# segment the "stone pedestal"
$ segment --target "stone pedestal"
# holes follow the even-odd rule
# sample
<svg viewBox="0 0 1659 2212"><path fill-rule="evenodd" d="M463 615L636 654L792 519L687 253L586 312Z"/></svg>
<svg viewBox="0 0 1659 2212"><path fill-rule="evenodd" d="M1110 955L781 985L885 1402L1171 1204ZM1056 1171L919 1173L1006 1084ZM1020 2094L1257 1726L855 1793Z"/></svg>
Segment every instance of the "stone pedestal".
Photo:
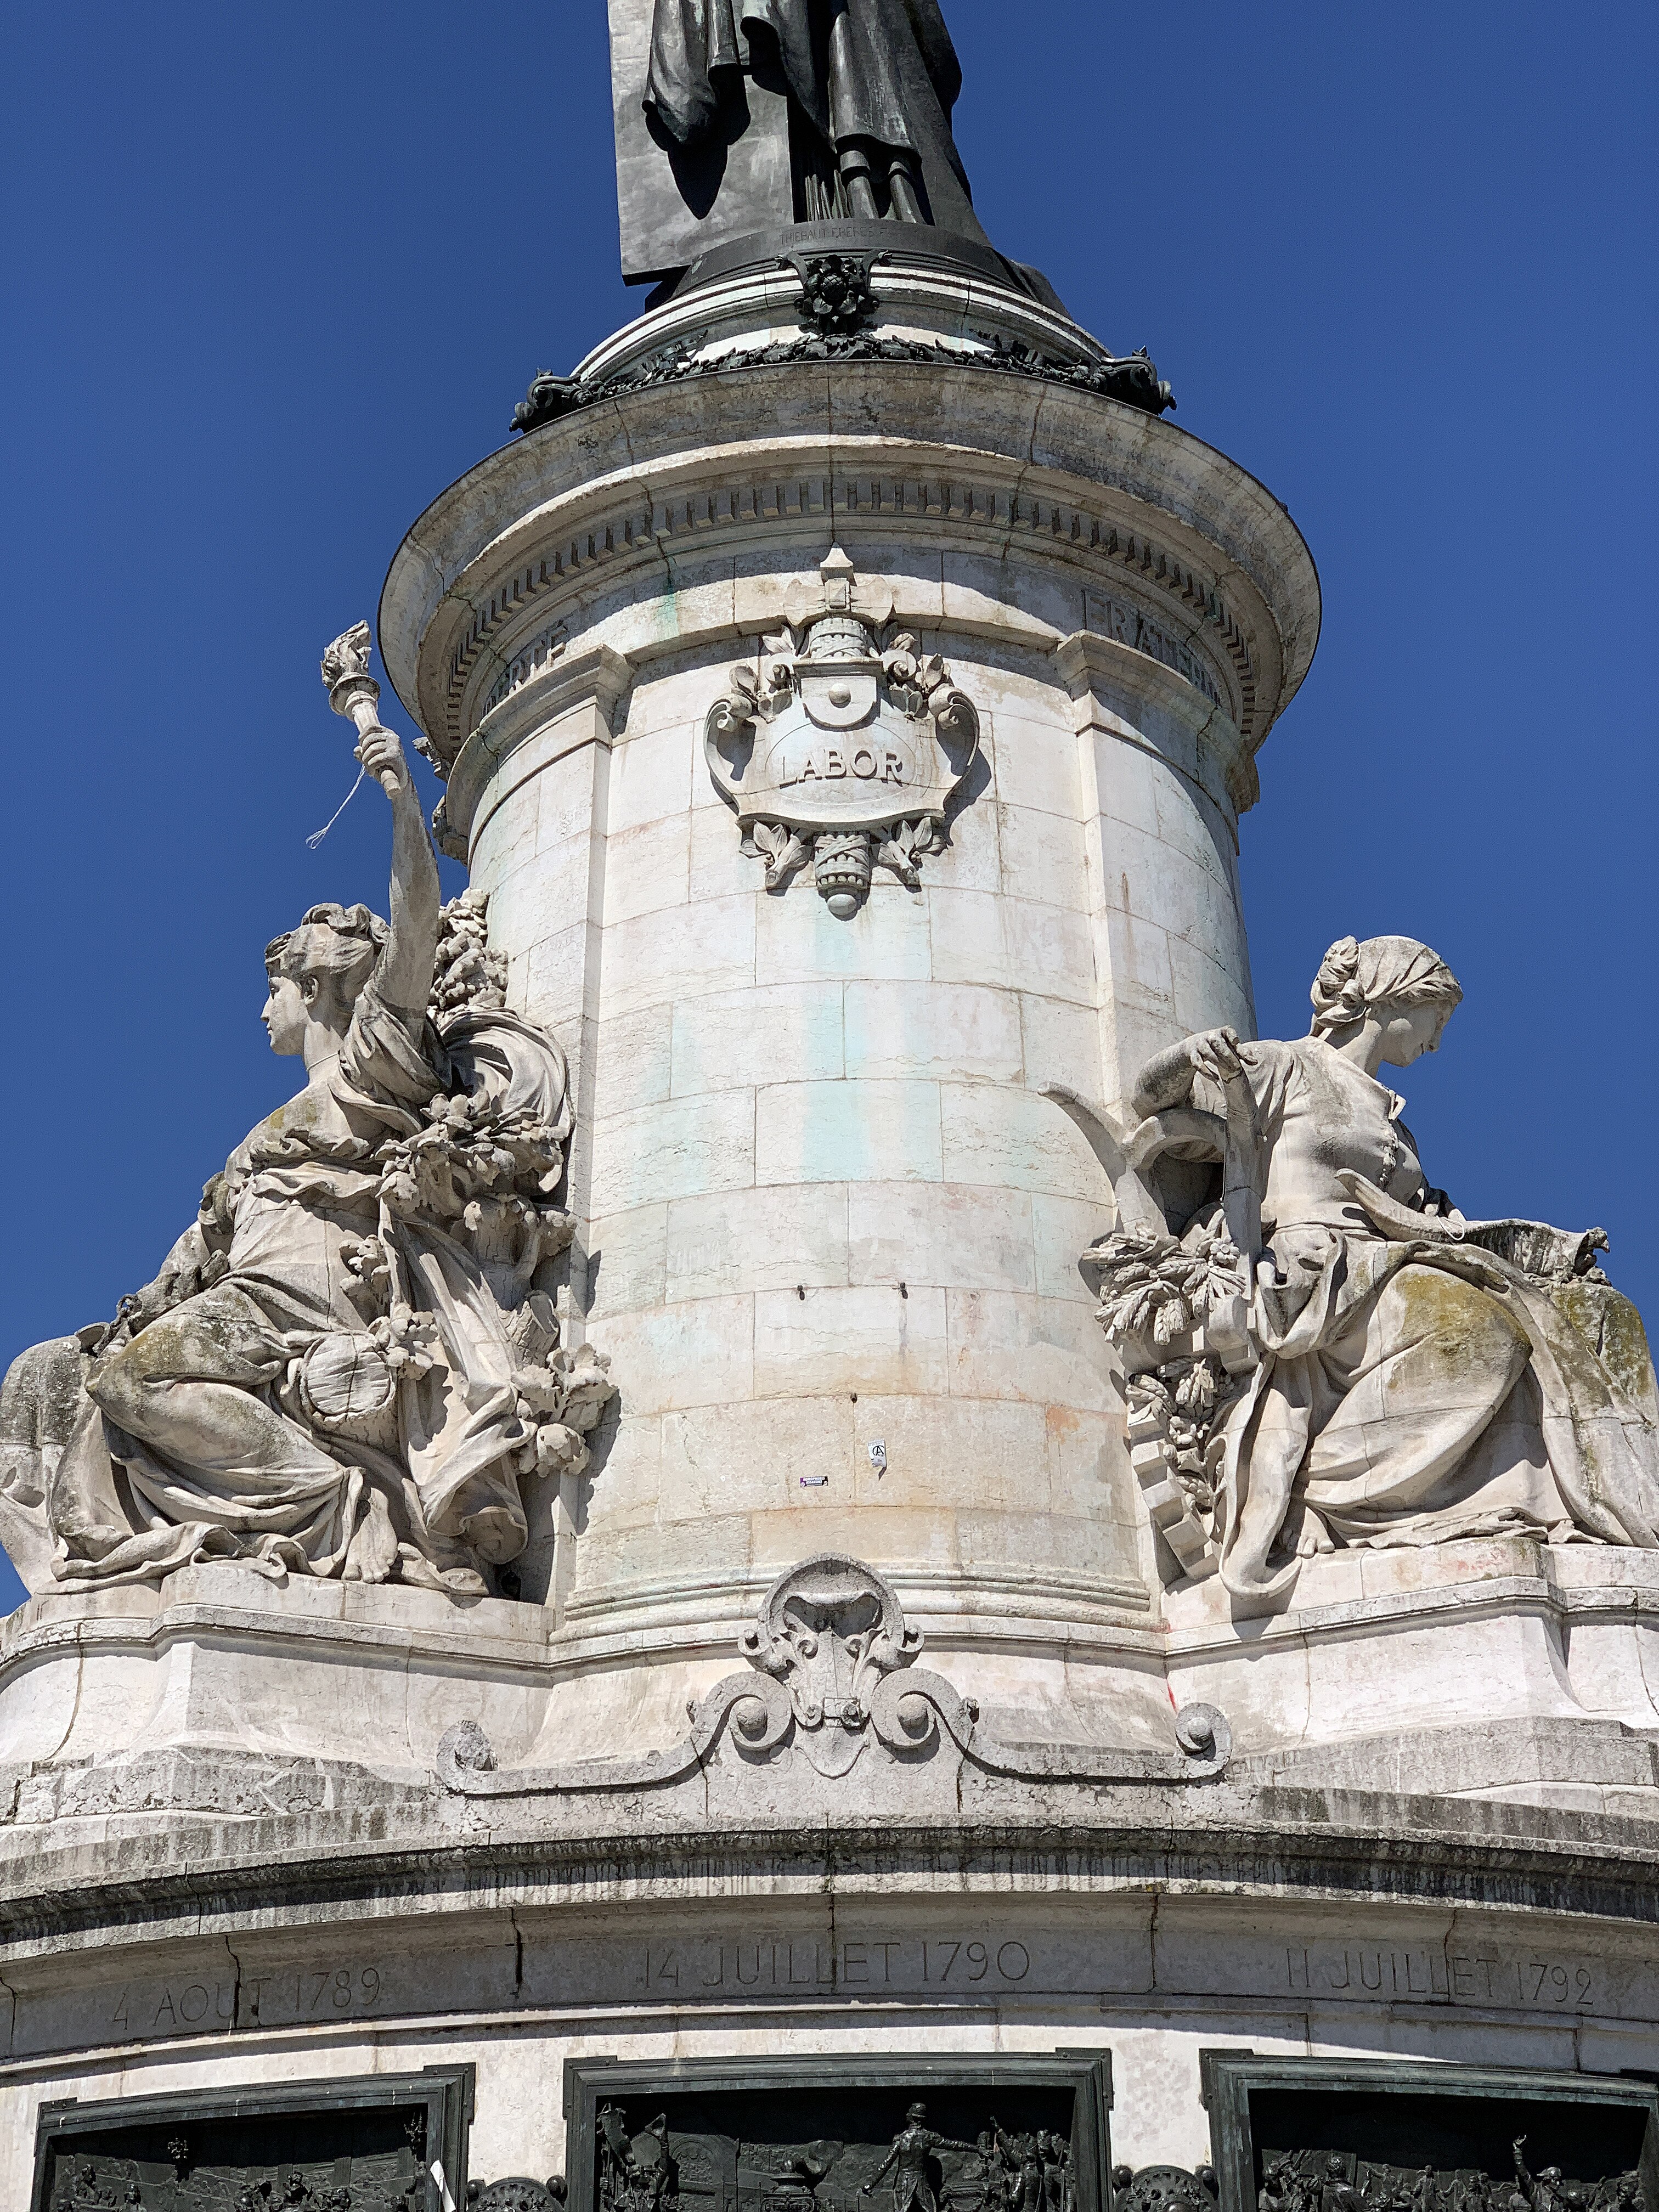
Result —
<svg viewBox="0 0 1659 2212"><path fill-rule="evenodd" d="M593 2147L568 2130L557 2079L572 2062L939 2060L941 2079L1021 2054L1111 2055L1111 2155L1137 2167L1225 2161L1200 2092L1206 2050L1618 2074L1659 2068L1653 1554L1500 1539L1308 1559L1291 1608L1238 1621L1213 1578L1171 1587L1128 1460L1119 1381L1077 1261L1112 1218L1106 1173L1051 1092L1112 1105L1148 1054L1194 1029L1253 1022L1236 851L1260 743L1309 665L1319 617L1313 565L1285 510L1241 469L1178 428L1108 396L1114 365L1056 311L987 279L876 266L874 311L814 333L802 270L748 272L662 307L600 349L544 424L477 466L427 511L396 555L380 613L386 666L447 779L441 831L488 901L512 1007L557 1031L574 1071L568 1322L611 1357L617 1397L586 1472L535 1485L518 1601L192 1567L155 1588L33 1600L0 1645L0 2197L26 2202L40 2109L53 2100L438 2077L458 2143L429 2212L473 2175L548 2174ZM951 757L951 794L867 842L870 884L831 903L825 850L745 834L729 791L778 702L863 729L860 688ZM870 781L851 739L823 775Z"/></svg>
<svg viewBox="0 0 1659 2212"><path fill-rule="evenodd" d="M1049 376L983 365L994 344L1098 362L1099 349L1034 301L937 274L878 271L877 343L919 349L958 332L959 363L858 356L651 379L538 430L483 463L421 518L393 563L380 614L388 669L449 770L446 829L490 899L491 941L510 959L510 1002L556 1030L575 1061L583 1109L570 1200L586 1225L576 1296L620 1382L621 1422L578 1501L555 1601L562 1647L584 1662L580 1711L603 1732L635 1705L638 1667L731 1635L780 1568L818 1548L848 1550L891 1575L910 1607L986 1649L1034 1650L1150 1617L1149 1553L1112 1382L1077 1257L1110 1212L1104 1175L1046 1086L1111 1101L1147 1053L1193 1027L1252 1022L1237 865L1237 814L1255 795L1255 749L1308 664L1319 618L1312 563L1283 509L1231 463L1170 425ZM732 677L815 593L833 548L978 711L979 752L914 890L881 869L861 909L840 921L805 878L769 892L704 759L704 721ZM605 347L583 374L624 380L676 345L713 364L799 337L799 278L785 271L674 303Z"/></svg>

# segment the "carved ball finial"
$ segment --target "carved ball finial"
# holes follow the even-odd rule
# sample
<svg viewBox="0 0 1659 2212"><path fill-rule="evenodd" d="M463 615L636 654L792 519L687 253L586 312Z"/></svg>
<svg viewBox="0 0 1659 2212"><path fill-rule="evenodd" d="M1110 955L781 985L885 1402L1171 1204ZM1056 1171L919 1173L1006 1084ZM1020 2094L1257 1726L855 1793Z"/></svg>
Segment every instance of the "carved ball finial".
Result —
<svg viewBox="0 0 1659 2212"><path fill-rule="evenodd" d="M1176 1716L1176 1738L1182 1751L1198 1762L1224 1766L1231 1749L1231 1729L1223 1713L1212 1705L1194 1703L1182 1707Z"/></svg>

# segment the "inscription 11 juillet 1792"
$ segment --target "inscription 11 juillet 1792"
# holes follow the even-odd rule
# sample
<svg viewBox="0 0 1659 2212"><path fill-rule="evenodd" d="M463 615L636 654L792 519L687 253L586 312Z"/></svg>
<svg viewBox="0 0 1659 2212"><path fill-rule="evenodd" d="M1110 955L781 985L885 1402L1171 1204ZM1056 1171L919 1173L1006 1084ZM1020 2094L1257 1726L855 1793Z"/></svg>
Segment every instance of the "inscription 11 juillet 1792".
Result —
<svg viewBox="0 0 1659 2212"><path fill-rule="evenodd" d="M1393 1948L1371 1946L1291 1946L1286 1950L1286 1986L1297 1993L1365 2000L1385 1998L1564 2013L1607 2011L1605 1978L1596 1968L1578 1960L1486 1945L1453 1952L1437 1948Z"/></svg>
<svg viewBox="0 0 1659 2212"><path fill-rule="evenodd" d="M609 1958L560 1954L532 1960L523 1994L529 2002L647 1996L672 2005L775 1997L782 1991L819 1999L878 1995L989 2000L1018 1990L1073 1989L1107 1996L1122 1984L1130 1963L1117 1949L1070 1942L1062 1949L991 1930L981 1935L829 1939L796 1935L713 1936L609 1950ZM1242 1959L1236 1986L1337 2002L1387 2002L1613 2016L1620 2012L1600 1962L1478 1943L1466 1949L1293 1944L1280 1950L1277 1980L1265 1955L1255 1972ZM97 2028L118 2040L196 2033L210 2024L250 2027L325 2019L345 2020L442 2005L448 1992L386 1961L315 1968L127 1984L103 1994Z"/></svg>

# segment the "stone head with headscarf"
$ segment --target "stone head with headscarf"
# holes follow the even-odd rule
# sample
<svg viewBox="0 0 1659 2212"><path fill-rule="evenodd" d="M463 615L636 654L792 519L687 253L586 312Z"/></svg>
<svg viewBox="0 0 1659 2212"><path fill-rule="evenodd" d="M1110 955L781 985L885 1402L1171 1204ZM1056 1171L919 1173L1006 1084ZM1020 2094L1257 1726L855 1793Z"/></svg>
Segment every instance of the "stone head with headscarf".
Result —
<svg viewBox="0 0 1659 2212"><path fill-rule="evenodd" d="M1462 1000L1462 988L1445 962L1429 946L1414 939L1390 935L1358 941L1351 935L1339 939L1328 950L1310 992L1315 1012L1310 1034L1331 1041L1385 1009L1404 1011L1431 1006L1443 1006L1448 1015Z"/></svg>

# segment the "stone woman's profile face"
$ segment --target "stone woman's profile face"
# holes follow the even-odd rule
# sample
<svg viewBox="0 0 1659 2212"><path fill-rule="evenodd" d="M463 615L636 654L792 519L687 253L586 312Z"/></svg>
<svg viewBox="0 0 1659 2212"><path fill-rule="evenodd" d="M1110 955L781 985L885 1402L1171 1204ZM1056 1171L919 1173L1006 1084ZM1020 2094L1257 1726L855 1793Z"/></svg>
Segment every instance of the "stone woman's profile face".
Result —
<svg viewBox="0 0 1659 2212"><path fill-rule="evenodd" d="M1411 1065L1422 1055L1437 1050L1441 1036L1455 1007L1443 1000L1407 1006L1384 1006L1378 1010L1383 1019L1382 1060L1389 1065L1403 1067Z"/></svg>
<svg viewBox="0 0 1659 2212"><path fill-rule="evenodd" d="M279 1055L294 1055L303 1052L309 1010L305 993L295 977L279 973L271 976L270 992L262 1015L273 1052Z"/></svg>

